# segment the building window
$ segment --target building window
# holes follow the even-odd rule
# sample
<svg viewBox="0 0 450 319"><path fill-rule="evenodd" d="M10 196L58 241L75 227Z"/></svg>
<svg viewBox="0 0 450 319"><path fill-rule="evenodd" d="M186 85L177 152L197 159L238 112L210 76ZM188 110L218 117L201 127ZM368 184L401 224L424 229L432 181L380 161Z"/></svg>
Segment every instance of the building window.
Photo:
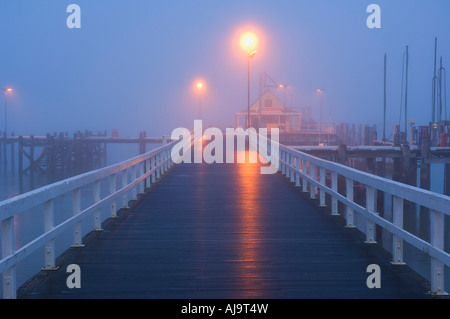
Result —
<svg viewBox="0 0 450 319"><path fill-rule="evenodd" d="M264 107L269 108L267 107L272 107L272 100L271 99L267 99L266 98Z"/></svg>

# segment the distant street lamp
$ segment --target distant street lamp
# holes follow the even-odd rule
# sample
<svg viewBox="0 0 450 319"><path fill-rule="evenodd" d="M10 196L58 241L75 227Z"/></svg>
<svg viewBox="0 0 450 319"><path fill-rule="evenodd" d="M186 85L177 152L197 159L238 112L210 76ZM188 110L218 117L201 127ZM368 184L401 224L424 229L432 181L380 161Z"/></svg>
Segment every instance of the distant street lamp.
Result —
<svg viewBox="0 0 450 319"><path fill-rule="evenodd" d="M320 144L322 128L322 108L323 102L322 104L323 99L323 97L322 99L324 89L317 89L316 91L320 93L321 100L320 111L320 119L319 136L319 146Z"/></svg>
<svg viewBox="0 0 450 319"><path fill-rule="evenodd" d="M7 95L13 91L11 88L1 88L2 91L3 89L5 96L5 108L4 123L5 135L7 135Z"/></svg>
<svg viewBox="0 0 450 319"><path fill-rule="evenodd" d="M284 104L287 108L287 101L286 94L286 90L288 86L287 84L280 84L279 87L282 88L283 88L284 92Z"/></svg>
<svg viewBox="0 0 450 319"><path fill-rule="evenodd" d="M203 87L203 83L202 82L198 82L196 85L197 89L198 89L199 101L199 117L200 121L202 119L201 110L201 96Z"/></svg>

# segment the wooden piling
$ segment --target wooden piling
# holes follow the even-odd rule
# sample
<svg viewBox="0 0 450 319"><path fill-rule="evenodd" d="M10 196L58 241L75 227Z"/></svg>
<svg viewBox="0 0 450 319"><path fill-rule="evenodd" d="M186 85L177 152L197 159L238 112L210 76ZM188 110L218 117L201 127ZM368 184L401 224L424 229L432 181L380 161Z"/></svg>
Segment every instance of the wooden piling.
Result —
<svg viewBox="0 0 450 319"><path fill-rule="evenodd" d="M10 153L11 161L11 167L13 174L15 170L15 143L13 142L10 143L10 147L11 155ZM12 133L11 136L14 137L14 133Z"/></svg>
<svg viewBox="0 0 450 319"><path fill-rule="evenodd" d="M18 156L19 174L19 178L22 179L23 175L23 136L19 136L18 143Z"/></svg>
<svg viewBox="0 0 450 319"><path fill-rule="evenodd" d="M7 140L6 142L7 136L5 131L3 134L3 141L2 145L3 151L3 160L4 170L8 169L7 168Z"/></svg>

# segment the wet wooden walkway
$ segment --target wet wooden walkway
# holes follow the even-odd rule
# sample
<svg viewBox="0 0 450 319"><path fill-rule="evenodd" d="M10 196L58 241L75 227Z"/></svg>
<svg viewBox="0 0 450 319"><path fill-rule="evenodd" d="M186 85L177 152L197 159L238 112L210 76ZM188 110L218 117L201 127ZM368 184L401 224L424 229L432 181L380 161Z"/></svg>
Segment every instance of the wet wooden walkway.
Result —
<svg viewBox="0 0 450 319"><path fill-rule="evenodd" d="M109 220L104 230L87 241L85 248L71 248L59 270L40 277L43 281L29 292L19 294L19 298L140 298L178 299L215 298L265 298L280 299L303 298L429 298L423 279L412 273L407 266L392 266L388 255L377 245L367 245L356 229L345 229L342 217L330 216L328 209L319 207L279 174L261 176L258 164L178 164L129 210L120 212L118 219ZM381 268L381 288L369 289L365 283L369 274L365 271L369 264L378 264ZM81 271L81 288L68 289L66 267L70 264L79 264Z"/></svg>

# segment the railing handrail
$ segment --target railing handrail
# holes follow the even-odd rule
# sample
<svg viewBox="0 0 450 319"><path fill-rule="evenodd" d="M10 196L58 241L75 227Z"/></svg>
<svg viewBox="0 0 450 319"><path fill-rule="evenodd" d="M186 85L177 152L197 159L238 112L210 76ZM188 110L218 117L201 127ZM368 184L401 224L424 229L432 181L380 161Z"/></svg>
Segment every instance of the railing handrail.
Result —
<svg viewBox="0 0 450 319"><path fill-rule="evenodd" d="M264 143L258 143L263 150L270 143L276 143L277 147L269 149L278 149L278 154L270 154L270 157L277 156L278 170L298 186L300 186L300 180L304 192L309 192L311 198L316 198L316 188L319 193L319 201L321 206L325 206L325 194L329 194L331 198L331 215L340 215L338 208L338 201L345 205L345 211L346 227L354 228L353 213L363 216L362 222L366 221L365 229L360 229L366 236L366 243L376 243L375 225L378 225L392 234L392 264L397 265L403 264L403 240L428 255L431 262L431 295L443 295L447 294L444 289L444 265L450 266L450 253L446 252L444 246L444 215L450 216L450 197L361 171L341 164L325 160L267 139ZM424 240L403 228L404 200L429 208L431 227L430 241ZM378 215L376 207L376 190L382 191L392 196L392 221ZM366 200L365 207L360 205L354 201L354 181L364 184ZM346 185L345 196L338 191L338 176L345 178ZM331 187L325 183L326 171L331 172ZM262 156L268 156L268 146ZM260 138L265 139L261 134Z"/></svg>
<svg viewBox="0 0 450 319"><path fill-rule="evenodd" d="M154 156L158 153L167 148L171 148L176 141L173 141L168 144L164 145L146 153L139 155L127 160L102 168L97 169L84 173L59 181L53 183L2 201L0 201L0 221L11 217L28 209L43 203L51 199L62 195L75 189L91 183L97 180L107 177L144 161Z"/></svg>
<svg viewBox="0 0 450 319"><path fill-rule="evenodd" d="M280 150L290 153L308 161L315 165L337 173L353 180L377 189L382 189L390 194L421 205L436 211L440 211L446 215L450 215L450 196L440 194L424 189L392 180L387 178L371 174L336 162L332 162L298 150L293 147L286 146L278 143Z"/></svg>
<svg viewBox="0 0 450 319"><path fill-rule="evenodd" d="M94 214L94 230L101 230L101 224L104 219L101 215L101 209L110 204L111 212L110 217L117 217L117 210L116 199L122 195L123 201L123 207L128 207L128 192L132 190L132 199L137 199L138 192L143 193L147 184L148 188L173 165L171 150L176 140L166 144L163 138L164 145L145 153L119 163L78 175L37 189L0 202L0 216L2 243L0 265L0 271L3 275L3 298L16 298L16 283L15 266L39 248L45 246L45 269L51 270L55 268L55 250L54 239L73 225L74 247L82 247L81 221L90 215ZM44 206L44 218L40 221L44 222L44 232L17 249L14 244L14 216L18 215L31 208ZM56 225L54 223L54 200L68 193L72 193L73 215ZM87 186L93 186L94 203L85 208L81 207L80 189ZM100 181L109 178L110 192L101 199L100 193ZM122 177L121 187L117 188L117 173L121 173ZM131 170L131 182L128 174Z"/></svg>

